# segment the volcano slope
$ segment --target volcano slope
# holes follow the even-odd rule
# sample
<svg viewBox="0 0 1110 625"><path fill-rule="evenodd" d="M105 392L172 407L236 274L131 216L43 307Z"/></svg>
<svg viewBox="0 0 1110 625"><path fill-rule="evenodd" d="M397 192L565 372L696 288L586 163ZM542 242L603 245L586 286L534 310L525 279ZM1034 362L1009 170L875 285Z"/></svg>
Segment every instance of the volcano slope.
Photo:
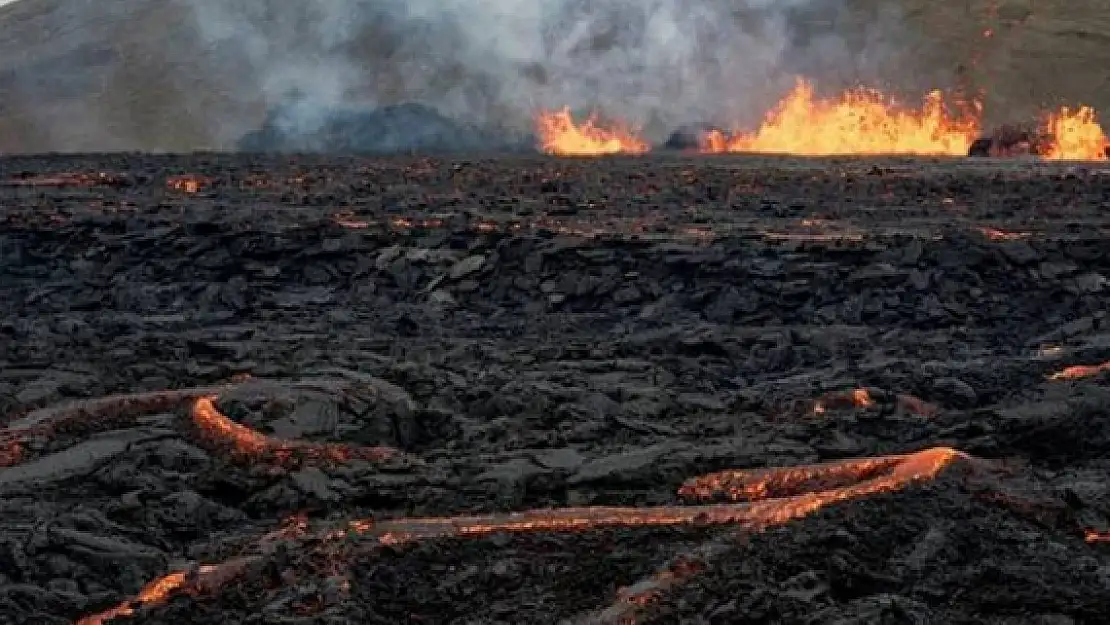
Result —
<svg viewBox="0 0 1110 625"><path fill-rule="evenodd" d="M1110 271L1110 171L1022 162L806 161L743 159L481 160L202 156L49 157L3 161L0 281L0 623L957 623L1097 623L1110 611L1110 396L1101 364L1110 359L1105 301Z"/></svg>

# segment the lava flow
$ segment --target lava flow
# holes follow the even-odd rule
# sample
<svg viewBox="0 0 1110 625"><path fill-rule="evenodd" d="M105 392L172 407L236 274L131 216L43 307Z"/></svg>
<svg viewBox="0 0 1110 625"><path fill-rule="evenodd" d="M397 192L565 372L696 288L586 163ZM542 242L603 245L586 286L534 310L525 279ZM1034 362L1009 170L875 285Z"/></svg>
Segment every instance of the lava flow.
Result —
<svg viewBox="0 0 1110 625"><path fill-rule="evenodd" d="M756 531L806 516L824 506L874 494L896 491L916 482L932 479L955 461L968 456L949 448L933 448L910 454L796 467L735 471L712 474L691 480L680 491L681 496L702 499L721 494L745 501L738 503L664 506L636 508L590 507L534 510L488 515L352 521L314 537L328 543L351 537L371 541L371 545L398 545L445 537L464 538L481 537L497 533L576 532L609 527L631 527L697 525L732 525ZM102 612L81 618L76 625L102 625L119 616L132 615L137 607L160 604L177 595L210 592L245 574L248 569L263 562L263 556L249 556L222 563L205 565L194 572L175 571L150 583L135 597ZM679 582L700 569L697 553L669 565L665 573L621 593L617 608L603 611L613 618L593 622L626 622L627 610L649 604L655 593ZM703 559L724 552L723 544L699 554ZM196 408L203 412L211 409L201 400Z"/></svg>
<svg viewBox="0 0 1110 625"><path fill-rule="evenodd" d="M829 408L837 409L854 408L866 408L873 407L875 403L867 389L860 388L849 391L839 392L831 392L824 395L815 401L813 407L814 414L819 415L825 414Z"/></svg>
<svg viewBox="0 0 1110 625"><path fill-rule="evenodd" d="M878 403L870 390L863 388L858 388L846 391L836 391L827 393L816 399L812 406L812 413L816 416L821 416L832 410L868 409L876 407ZM886 395L886 403L892 403L895 408L909 414L925 418L935 416L939 410L937 406L912 395L904 394L895 394L891 400L890 396Z"/></svg>
<svg viewBox="0 0 1110 625"><path fill-rule="evenodd" d="M51 439L61 435L77 435L106 430L132 423L146 414L172 410L188 402L193 402L190 414L194 438L206 447L222 452L234 460L266 462L274 466L283 467L309 462L341 463L353 461L380 463L395 461L419 464L418 460L390 447L380 446L360 446L337 443L319 443L299 440L289 441L273 438L231 420L216 408L215 399L219 393L235 388L236 384L221 386L109 396L35 411L0 430L0 468L13 466L30 460L26 443L38 439ZM291 385L295 387L313 388L310 382ZM342 383L335 390L344 390Z"/></svg>
<svg viewBox="0 0 1110 625"><path fill-rule="evenodd" d="M875 90L857 89L846 92L838 98L818 99L811 83L799 78L794 88L768 113L759 129L752 133L737 133L731 136L719 131L711 131L703 137L702 152L725 153L733 152L804 155L811 156L904 154L965 156L979 132L978 119L952 117L947 112L943 94L938 91L931 92L920 109L905 108Z"/></svg>
<svg viewBox="0 0 1110 625"><path fill-rule="evenodd" d="M227 447L232 456L250 460L269 460L281 466L285 466L303 460L318 460L337 463L360 460L378 463L394 459L403 459L404 454L393 448L381 446L366 447L334 443L315 443L303 441L286 441L269 437L255 430L237 423L221 413L215 406L216 396L201 397L195 401L191 412L193 424L200 430L202 438L211 445Z"/></svg>
<svg viewBox="0 0 1110 625"><path fill-rule="evenodd" d="M1065 368L1048 376L1048 380L1072 380L1093 377L1105 371L1110 370L1110 360L1096 365L1073 365Z"/></svg>
<svg viewBox="0 0 1110 625"><path fill-rule="evenodd" d="M636 134L634 130L618 124L608 128L599 127L596 116L579 123L575 122L568 107L561 110L540 112L536 120L536 131L541 150L548 154L563 156L596 156L622 154L637 155L647 153L650 149L650 145Z"/></svg>

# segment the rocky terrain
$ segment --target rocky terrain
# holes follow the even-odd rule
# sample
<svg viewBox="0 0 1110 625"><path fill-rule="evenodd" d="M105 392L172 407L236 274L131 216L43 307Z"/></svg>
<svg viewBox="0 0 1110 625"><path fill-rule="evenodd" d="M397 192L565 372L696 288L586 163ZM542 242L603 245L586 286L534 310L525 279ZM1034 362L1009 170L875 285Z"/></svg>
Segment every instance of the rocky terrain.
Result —
<svg viewBox="0 0 1110 625"><path fill-rule="evenodd" d="M116 155L5 159L0 169L0 624L195 623L1101 623L1110 611L1110 393L1107 389L1110 170L1024 162L695 159L454 159Z"/></svg>

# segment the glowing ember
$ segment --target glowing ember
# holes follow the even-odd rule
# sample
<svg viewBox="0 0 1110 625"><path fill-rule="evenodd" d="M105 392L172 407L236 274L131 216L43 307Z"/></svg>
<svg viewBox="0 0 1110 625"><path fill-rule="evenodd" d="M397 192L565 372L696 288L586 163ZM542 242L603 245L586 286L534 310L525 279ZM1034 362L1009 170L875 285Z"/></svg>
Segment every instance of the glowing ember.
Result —
<svg viewBox="0 0 1110 625"><path fill-rule="evenodd" d="M1025 239L1029 237L1029 233L1015 232L1011 232L989 227L980 227L979 232L989 239L995 241L1013 241Z"/></svg>
<svg viewBox="0 0 1110 625"><path fill-rule="evenodd" d="M7 436L0 438L0 467L8 467L16 465L23 461L24 455L23 445L17 440L6 440Z"/></svg>
<svg viewBox="0 0 1110 625"><path fill-rule="evenodd" d="M1110 543L1110 531L1105 531L1087 530L1085 537L1086 542L1091 543Z"/></svg>
<svg viewBox="0 0 1110 625"><path fill-rule="evenodd" d="M563 156L594 156L620 154L644 154L650 150L649 144L638 136L632 129L618 125L608 128L599 127L595 116L579 124L575 122L568 107L558 111L546 111L539 114L536 120L536 131L542 151L548 154Z"/></svg>
<svg viewBox="0 0 1110 625"><path fill-rule="evenodd" d="M867 389L859 388L848 391L828 393L815 401L813 407L814 414L820 415L824 414L830 409L870 408L875 406L875 402Z"/></svg>
<svg viewBox="0 0 1110 625"><path fill-rule="evenodd" d="M1073 365L1047 376L1049 380L1070 380L1087 378L1092 377L1110 369L1110 361L1095 365Z"/></svg>
<svg viewBox="0 0 1110 625"><path fill-rule="evenodd" d="M1074 110L1064 107L1057 113L1048 116L1045 133L1053 138L1046 151L1045 158L1060 160L1106 160L1108 156L1107 151L1110 147L1110 142L1096 118L1095 111L1089 107L1083 106Z"/></svg>
<svg viewBox="0 0 1110 625"><path fill-rule="evenodd" d="M166 184L167 188L177 191L189 194L194 194L200 191L204 186L208 186L211 182L208 178L202 176L190 174L173 176L166 180Z"/></svg>
<svg viewBox="0 0 1110 625"><path fill-rule="evenodd" d="M930 92L920 110L904 108L875 90L858 89L847 92L835 99L818 99L810 82L799 79L794 89L769 113L758 131L727 136L716 130L704 136L702 151L714 153L739 152L808 155L848 155L907 154L964 156L978 134L978 120L952 118L947 114L943 94L938 91Z"/></svg>

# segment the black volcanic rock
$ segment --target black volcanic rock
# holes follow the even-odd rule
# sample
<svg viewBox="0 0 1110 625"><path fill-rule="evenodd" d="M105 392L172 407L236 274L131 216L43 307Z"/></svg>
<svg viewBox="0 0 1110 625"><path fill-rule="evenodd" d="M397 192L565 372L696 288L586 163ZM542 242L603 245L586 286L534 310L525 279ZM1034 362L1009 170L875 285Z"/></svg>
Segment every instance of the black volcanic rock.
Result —
<svg viewBox="0 0 1110 625"><path fill-rule="evenodd" d="M707 133L715 131L721 131L722 129L712 124L703 122L704 123L689 124L681 126L674 130L662 146L663 149L674 150L691 150L700 148L702 139Z"/></svg>
<svg viewBox="0 0 1110 625"><path fill-rule="evenodd" d="M1007 124L999 127L989 136L982 137L974 141L967 152L969 157L993 157L1036 156L1044 154L1051 141L1051 137L1026 124Z"/></svg>
<svg viewBox="0 0 1110 625"><path fill-rule="evenodd" d="M278 106L270 111L261 129L246 135L238 142L238 150L248 152L285 152L350 153L381 155L390 154L485 152L530 152L534 143L527 137L511 137L446 117L433 108L417 103L407 103L374 109L339 108L315 114L310 124L299 120L299 102L293 101Z"/></svg>
<svg viewBox="0 0 1110 625"><path fill-rule="evenodd" d="M994 142L991 138L979 138L974 141L969 148L968 153L968 157L987 157L991 156L991 152Z"/></svg>
<svg viewBox="0 0 1110 625"><path fill-rule="evenodd" d="M168 155L122 154L4 157L0 179L0 560L0 624L254 625L258 623L616 622L634 608L636 623L1100 623L1110 611L1110 524L1110 390L1106 386L1110 235L1103 228L1110 178L1069 164L1028 167L902 158L894 166L878 159L717 159L363 158L214 153ZM740 507L695 509L680 527L637 527L631 520L673 523L677 490L684 500L748 498ZM454 516L531 511L493 523ZM1092 365L1086 379L1055 379L1073 365ZM877 462L813 466L811 462L881 457ZM686 483L707 471L756 468ZM669 508L614 514L612 506ZM910 461L887 456L922 451Z"/></svg>

